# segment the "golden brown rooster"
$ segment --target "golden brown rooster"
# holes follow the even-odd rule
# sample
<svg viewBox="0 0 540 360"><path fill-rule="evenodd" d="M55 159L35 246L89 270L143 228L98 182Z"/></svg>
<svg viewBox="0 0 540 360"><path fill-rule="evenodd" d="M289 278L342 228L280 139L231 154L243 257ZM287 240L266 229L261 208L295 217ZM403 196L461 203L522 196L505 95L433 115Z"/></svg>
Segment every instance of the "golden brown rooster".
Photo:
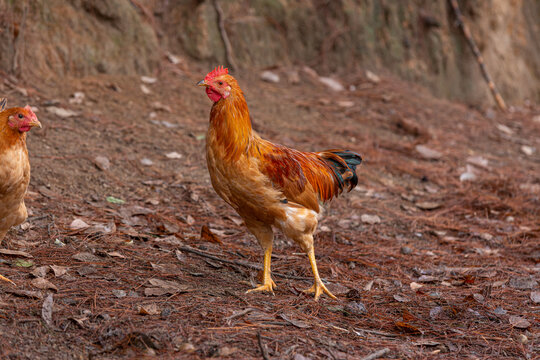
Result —
<svg viewBox="0 0 540 360"><path fill-rule="evenodd" d="M24 199L30 179L30 167L26 143L26 133L33 127L42 127L36 116L29 106L22 108L18 107L5 109L6 103L6 99L0 100L0 245L10 227L21 224L27 217L27 211L24 203ZM0 280L11 281L0 275Z"/></svg>
<svg viewBox="0 0 540 360"><path fill-rule="evenodd" d="M272 291L276 286L271 277L270 268L273 238L273 228L281 229L283 233L301 246L308 256L314 276L314 285L304 292L315 293L315 301L323 292L334 299L335 297L322 282L318 272L314 254L313 237L318 221L320 209L319 202L325 202L340 194L346 186L350 190L357 185L358 180L355 170L362 160L358 154L347 150L330 150L319 152L302 152L269 142L258 136L252 129L249 112L243 93L234 78L228 74L228 70L221 67L210 72L198 85L206 87L206 93L213 102L206 144L207 162L212 184L216 192L241 216L250 232L256 237L264 252L263 285L248 291Z"/></svg>

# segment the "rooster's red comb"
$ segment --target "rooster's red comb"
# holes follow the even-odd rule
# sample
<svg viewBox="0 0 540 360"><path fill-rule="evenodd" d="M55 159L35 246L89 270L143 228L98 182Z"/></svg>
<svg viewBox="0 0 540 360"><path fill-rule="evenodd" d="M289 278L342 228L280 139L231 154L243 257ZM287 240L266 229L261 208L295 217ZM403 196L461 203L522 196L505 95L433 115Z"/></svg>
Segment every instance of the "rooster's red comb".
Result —
<svg viewBox="0 0 540 360"><path fill-rule="evenodd" d="M228 74L228 68L224 68L223 66L219 67L219 66L214 69L214 70L210 72L206 75L205 80L210 80L214 78L215 77L223 75Z"/></svg>

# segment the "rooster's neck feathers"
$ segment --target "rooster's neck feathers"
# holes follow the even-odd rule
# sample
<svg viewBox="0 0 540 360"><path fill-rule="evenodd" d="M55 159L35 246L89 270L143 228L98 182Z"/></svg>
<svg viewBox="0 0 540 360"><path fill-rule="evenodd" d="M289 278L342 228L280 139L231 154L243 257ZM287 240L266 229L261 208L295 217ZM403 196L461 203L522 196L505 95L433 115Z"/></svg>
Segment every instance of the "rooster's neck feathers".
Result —
<svg viewBox="0 0 540 360"><path fill-rule="evenodd" d="M224 151L225 158L232 161L236 160L249 149L250 143L254 140L248 107L241 89L235 83L231 90L230 96L215 103L212 108L210 119L210 134L214 136L217 143L221 146Z"/></svg>

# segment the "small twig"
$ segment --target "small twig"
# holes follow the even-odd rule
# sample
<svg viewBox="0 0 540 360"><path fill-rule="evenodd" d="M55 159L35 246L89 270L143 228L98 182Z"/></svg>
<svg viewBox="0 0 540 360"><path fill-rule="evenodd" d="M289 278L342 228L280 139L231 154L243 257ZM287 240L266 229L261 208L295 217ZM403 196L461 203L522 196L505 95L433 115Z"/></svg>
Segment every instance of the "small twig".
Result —
<svg viewBox="0 0 540 360"><path fill-rule="evenodd" d="M262 340L260 332L257 332L258 345L259 345L263 359L266 360L270 360L270 358L266 348L263 343Z"/></svg>
<svg viewBox="0 0 540 360"><path fill-rule="evenodd" d="M41 322L41 319L37 318L25 318L21 319L19 319L18 318L17 323L21 324L19 323L36 322Z"/></svg>
<svg viewBox="0 0 540 360"><path fill-rule="evenodd" d="M502 111L506 111L507 107L503 99L490 76L485 65L484 60L473 38L467 25L465 24L463 16L460 10L458 5L457 0L449 0L451 6L455 14L458 26L459 26L471 49L475 56L481 70L481 72L488 85L493 96L498 106Z"/></svg>
<svg viewBox="0 0 540 360"><path fill-rule="evenodd" d="M256 270L262 270L262 267L257 265L241 261L235 260L229 260L220 258L214 255L203 252L195 249L188 246L180 246L179 249L188 252L204 257L224 263L232 264ZM306 277L297 276L289 275L273 272L272 274L278 277L297 280L312 280L312 278Z"/></svg>
<svg viewBox="0 0 540 360"><path fill-rule="evenodd" d="M254 311L258 310L254 308L247 308L243 310L238 312L233 313L231 316L224 318L224 320L229 321L233 319L244 315L253 311Z"/></svg>
<svg viewBox="0 0 540 360"><path fill-rule="evenodd" d="M53 215L52 216L51 215L52 221L47 224L47 233L49 237L54 237L50 234L52 233L51 227L56 225L55 222L55 216Z"/></svg>
<svg viewBox="0 0 540 360"><path fill-rule="evenodd" d="M241 301L245 304L249 306L250 305L248 301L240 296L239 296L233 292L229 290L225 290L225 294L233 297Z"/></svg>
<svg viewBox="0 0 540 360"><path fill-rule="evenodd" d="M390 349L388 348L384 348L365 357L361 358L361 360L373 360L383 356L389 352L390 352Z"/></svg>
<svg viewBox="0 0 540 360"><path fill-rule="evenodd" d="M20 56L19 46L21 43L24 47L24 39L26 23L27 16L28 10L28 5L24 5L22 19L18 35L13 44L14 50L12 69L12 72L21 71L23 66L23 62L24 56Z"/></svg>
<svg viewBox="0 0 540 360"><path fill-rule="evenodd" d="M372 334L377 335L389 337L397 337L398 335L393 334L379 331L364 329L355 329L355 333L358 335L359 332L363 332Z"/></svg>
<svg viewBox="0 0 540 360"><path fill-rule="evenodd" d="M222 40L224 44L226 55L226 59L229 66L234 70L239 70L233 58L232 53L232 47L227 34L225 27L225 17L222 9L217 0L213 0L213 5L215 9L217 14L218 26Z"/></svg>
<svg viewBox="0 0 540 360"><path fill-rule="evenodd" d="M51 215L47 214L45 215L35 216L29 217L28 216L27 221L36 221L44 219L49 217Z"/></svg>

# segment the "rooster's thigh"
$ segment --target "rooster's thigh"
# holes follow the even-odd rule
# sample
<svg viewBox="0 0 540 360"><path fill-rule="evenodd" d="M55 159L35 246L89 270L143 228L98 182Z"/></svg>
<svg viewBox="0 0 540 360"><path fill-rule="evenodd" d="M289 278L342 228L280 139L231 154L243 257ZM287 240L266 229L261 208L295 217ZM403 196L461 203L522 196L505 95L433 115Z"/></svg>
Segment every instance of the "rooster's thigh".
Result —
<svg viewBox="0 0 540 360"><path fill-rule="evenodd" d="M271 226L263 223L256 221L244 219L248 229L257 239L262 248L265 250L272 246L274 235L273 231Z"/></svg>
<svg viewBox="0 0 540 360"><path fill-rule="evenodd" d="M315 211L302 207L293 206L288 206L285 211L286 216L285 220L278 220L276 225L283 231L285 235L300 245L305 252L308 252L313 246L313 233L315 232L318 221L318 217Z"/></svg>

